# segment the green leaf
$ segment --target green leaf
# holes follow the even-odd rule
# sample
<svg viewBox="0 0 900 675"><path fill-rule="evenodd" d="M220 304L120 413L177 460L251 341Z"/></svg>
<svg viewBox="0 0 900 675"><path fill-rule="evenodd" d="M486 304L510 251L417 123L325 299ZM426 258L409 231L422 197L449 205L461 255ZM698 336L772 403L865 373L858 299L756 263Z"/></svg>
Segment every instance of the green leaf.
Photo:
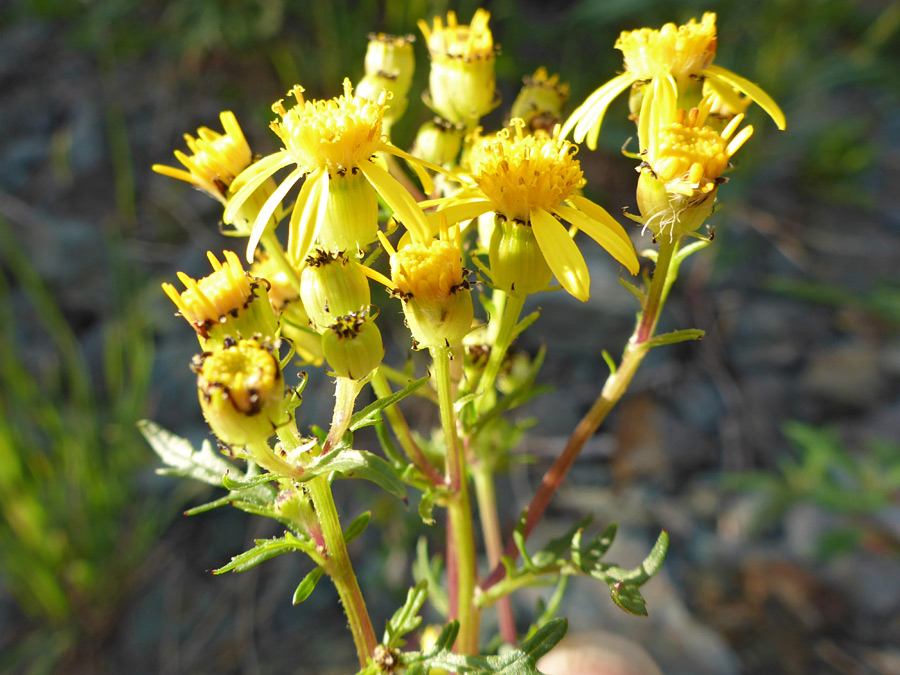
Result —
<svg viewBox="0 0 900 675"><path fill-rule="evenodd" d="M151 421L143 420L137 424L139 430L154 450L169 468L158 469L156 473L191 478L218 487L222 486L222 476L229 471L234 471L235 467L213 451L212 445L208 440L204 440L199 451L195 452L191 443L185 439L173 434Z"/></svg>
<svg viewBox="0 0 900 675"><path fill-rule="evenodd" d="M643 303L645 296L644 291L639 288L635 285L621 277L619 277L619 283L641 303Z"/></svg>
<svg viewBox="0 0 900 675"><path fill-rule="evenodd" d="M530 638L523 643L520 650L531 660L536 661L548 652L565 637L568 628L568 624L566 620L562 618L559 618L549 621L542 627Z"/></svg>
<svg viewBox="0 0 900 675"><path fill-rule="evenodd" d="M418 507L418 513L424 524L430 526L434 525L433 510L435 506L446 498L448 494L447 489L442 486L436 487L432 486L425 489L420 499Z"/></svg>
<svg viewBox="0 0 900 675"><path fill-rule="evenodd" d="M362 513L354 519L343 533L345 544L348 544L360 535L367 527L371 519L371 511L367 511Z"/></svg>
<svg viewBox="0 0 900 675"><path fill-rule="evenodd" d="M300 583L294 593L293 598L293 605L297 605L303 602L310 596L324 572L324 567L318 566L308 573Z"/></svg>
<svg viewBox="0 0 900 675"><path fill-rule="evenodd" d="M306 472L299 480L304 481L320 474L334 472L348 478L360 478L371 481L401 499L406 500L406 487L398 478L392 467L383 459L369 452L351 449L339 448L319 458L306 468Z"/></svg>
<svg viewBox="0 0 900 675"><path fill-rule="evenodd" d="M686 329L662 334L652 337L643 344L649 348L679 343L694 340L702 340L705 335L705 331L698 329Z"/></svg>
<svg viewBox="0 0 900 675"><path fill-rule="evenodd" d="M253 477L247 480L235 480L229 477L231 470L227 470L221 480L221 484L227 489L234 491L243 491L269 482L283 479L285 477L280 475L271 473L264 473Z"/></svg>
<svg viewBox="0 0 900 675"><path fill-rule="evenodd" d="M421 624L422 618L419 614L422 606L427 598L427 581L421 580L414 587L409 589L406 600L403 606L397 610L388 622L382 642L389 649L395 649L403 646L402 637L415 629Z"/></svg>
<svg viewBox="0 0 900 675"><path fill-rule="evenodd" d="M354 431L360 428L374 425L381 422L381 411L385 408L396 403L414 392L426 382L430 379L426 376L411 383L399 391L385 398L379 399L352 416L349 427L349 431Z"/></svg>
<svg viewBox="0 0 900 675"><path fill-rule="evenodd" d="M528 315L517 324L512 333L512 339L514 339L518 336L534 323L540 316L541 312L540 310L536 310Z"/></svg>
<svg viewBox="0 0 900 675"><path fill-rule="evenodd" d="M283 537L275 539L256 540L254 548L232 558L231 562L213 571L216 575L231 571L236 572L246 571L267 560L282 554L298 550L297 542L300 540L289 541Z"/></svg>
<svg viewBox="0 0 900 675"><path fill-rule="evenodd" d="M638 616L647 616L646 602L643 598L637 585L620 582L610 586L611 596L616 605L630 614Z"/></svg>
<svg viewBox="0 0 900 675"><path fill-rule="evenodd" d="M413 575L417 583L424 580L427 584L428 595L431 605L445 617L449 614L449 601L446 592L442 586L440 580L442 564L438 556L433 559L429 558L427 538L423 536L418 540L416 550L416 559L413 569Z"/></svg>

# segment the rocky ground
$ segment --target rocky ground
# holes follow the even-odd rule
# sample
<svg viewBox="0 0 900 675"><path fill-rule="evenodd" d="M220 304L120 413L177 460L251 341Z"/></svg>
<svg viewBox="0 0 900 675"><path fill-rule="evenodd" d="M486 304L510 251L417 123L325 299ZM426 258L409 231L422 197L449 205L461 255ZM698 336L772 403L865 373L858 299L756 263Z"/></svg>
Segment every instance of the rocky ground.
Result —
<svg viewBox="0 0 900 675"><path fill-rule="evenodd" d="M716 241L686 268L663 319L664 328L703 327L706 340L655 351L641 369L627 398L589 445L534 539L550 536L588 511L598 523L619 522L619 538L609 557L633 565L645 555L661 528L672 536L665 570L645 588L651 617L641 620L618 611L599 584L574 583L563 610L574 636L615 654L645 651L666 674L797 673L900 673L900 509L897 492L885 507L862 509L863 497L900 470L900 245L900 127L895 89L852 75L828 79L783 97L791 128L783 140L759 114L757 148L721 195L726 204L716 217ZM160 48L118 59L78 46L64 21L30 18L5 24L0 35L0 214L46 284L76 335L93 372L102 367L104 325L123 308L119 283L133 289L131 300L152 326L155 362L145 415L195 440L204 433L186 363L194 349L157 286L178 270L202 274L204 251L225 246L216 229L215 203L149 171L153 162L171 163L179 134L213 122L226 105L240 112L252 144L270 149L264 104L284 88L268 58L258 53L174 59ZM347 673L355 662L333 592L323 584L302 608L291 608L289 597L304 569L298 560L277 559L247 574L215 578L207 573L256 538L272 535L267 525L236 513L218 512L189 519L173 516L101 626L55 672ZM592 272L592 301L583 305L559 294L538 299L543 316L518 346L531 352L549 347L541 379L557 387L525 410L540 421L522 451L537 456L536 464L514 468L508 479L507 519L514 518L594 397L607 372L598 351L618 352L629 332L636 307L600 254L584 246ZM399 602L410 553L399 525L416 519L371 492L340 495L346 512L373 507L391 549L373 533L355 551L364 587L387 591L373 594L372 611L378 625ZM790 420L834 430L849 462L829 489L812 467L792 473L780 467L798 452L785 435ZM23 289L13 282L9 300L18 313L22 361L38 371L54 361L56 345L47 339ZM586 174L602 186L609 209L632 203L630 163L612 152L582 153ZM21 646L36 634L5 588L0 591L0 653ZM824 135L850 120L863 124L869 159L838 182L834 173L853 160L852 147L833 149ZM136 494L183 504L186 497L149 471L156 461L147 448ZM303 407L307 421L327 419L330 395L314 377ZM770 479L737 485L735 475L762 469ZM653 672L650 662L632 655L630 672ZM535 598L525 593L516 606L527 619ZM884 461L876 462L871 443L885 440Z"/></svg>

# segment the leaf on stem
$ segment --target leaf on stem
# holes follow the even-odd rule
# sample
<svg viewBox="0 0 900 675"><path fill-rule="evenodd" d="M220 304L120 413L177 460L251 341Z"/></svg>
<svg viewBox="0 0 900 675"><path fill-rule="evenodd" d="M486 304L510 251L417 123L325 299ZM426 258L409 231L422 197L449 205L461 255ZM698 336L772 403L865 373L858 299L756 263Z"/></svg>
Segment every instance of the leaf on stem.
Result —
<svg viewBox="0 0 900 675"><path fill-rule="evenodd" d="M422 618L419 614L421 608L428 596L427 581L421 580L413 587L409 589L404 605L396 611L387 624L382 642L389 649L401 648L404 644L403 636L414 630L421 624Z"/></svg>
<svg viewBox="0 0 900 675"><path fill-rule="evenodd" d="M385 408L396 403L414 392L430 378L426 376L411 383L399 391L385 398L379 399L360 411L353 415L348 430L355 431L360 428L377 424L382 420L380 412Z"/></svg>
<svg viewBox="0 0 900 675"><path fill-rule="evenodd" d="M686 329L657 335L646 341L644 345L649 348L673 344L694 340L701 340L705 335L705 331L698 329Z"/></svg>
<svg viewBox="0 0 900 675"><path fill-rule="evenodd" d="M310 596L324 572L324 567L318 566L308 573L300 583L294 593L293 598L293 605L297 605L303 602Z"/></svg>

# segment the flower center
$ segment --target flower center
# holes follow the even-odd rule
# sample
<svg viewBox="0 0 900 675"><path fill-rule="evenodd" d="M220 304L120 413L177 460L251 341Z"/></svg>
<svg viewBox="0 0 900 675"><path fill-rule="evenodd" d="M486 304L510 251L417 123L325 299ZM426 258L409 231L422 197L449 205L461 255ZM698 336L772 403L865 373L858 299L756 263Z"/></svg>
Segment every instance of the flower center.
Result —
<svg viewBox="0 0 900 675"><path fill-rule="evenodd" d="M282 390L278 363L275 357L256 340L242 340L230 347L215 351L204 360L200 375L208 388L221 389L226 392L234 406L238 411L248 414L254 414L273 397L280 397Z"/></svg>
<svg viewBox="0 0 900 675"><path fill-rule="evenodd" d="M411 244L404 247L391 257L391 267L392 279L400 292L421 302L443 302L450 296L451 292L463 283L463 274L459 248L450 241L442 240L433 240L430 245L420 244Z"/></svg>
<svg viewBox="0 0 900 675"><path fill-rule="evenodd" d="M538 208L551 211L571 196L584 183L580 164L574 157L577 150L573 144L542 132L531 136L523 136L521 123L513 136L505 129L495 136L482 139L473 146L470 158L473 179L498 212L508 219L528 222L532 210Z"/></svg>
<svg viewBox="0 0 900 675"><path fill-rule="evenodd" d="M349 80L344 80L344 95L333 99L326 100L304 101L303 88L298 85L290 92L296 99L296 105L287 111L280 100L272 108L282 119L271 124L272 128L281 139L298 164L310 171L321 167L331 173L346 171L360 165L375 153L382 139L382 130L386 96L382 95L377 101L371 101L353 96Z"/></svg>
<svg viewBox="0 0 900 675"><path fill-rule="evenodd" d="M645 28L633 31L623 31L614 46L623 52L626 69L640 80L648 80L654 77L670 73L678 79L693 74L697 74L712 63L716 50L716 39L715 13L706 12L699 24L692 18L686 25L678 26L672 23L665 24L660 30Z"/></svg>

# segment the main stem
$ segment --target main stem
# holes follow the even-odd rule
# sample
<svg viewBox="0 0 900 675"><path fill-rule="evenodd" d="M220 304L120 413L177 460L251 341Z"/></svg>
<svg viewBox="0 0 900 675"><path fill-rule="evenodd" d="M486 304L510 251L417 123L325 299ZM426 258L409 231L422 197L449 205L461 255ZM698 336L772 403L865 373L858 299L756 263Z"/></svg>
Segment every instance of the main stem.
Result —
<svg viewBox="0 0 900 675"><path fill-rule="evenodd" d="M338 515L327 477L323 475L312 479L306 483L322 530L327 556L325 571L333 581L343 605L354 640L361 668L366 668L367 659L373 655L377 642L364 600L350 561Z"/></svg>
<svg viewBox="0 0 900 675"><path fill-rule="evenodd" d="M478 387L482 394L477 405L479 412L484 411L489 403L494 400L492 389L498 375L505 356L512 341L514 332L525 301L524 297L510 295L506 299L495 342L492 346L488 362L479 380Z"/></svg>
<svg viewBox="0 0 900 675"><path fill-rule="evenodd" d="M441 422L446 444L446 472L450 495L447 507L449 524L448 535L452 542L454 571L450 574L456 581L456 597L455 616L460 625L456 646L457 651L464 654L477 654L479 650L479 634L480 612L474 603L475 581L475 547L465 459L459 442L451 392L450 367L450 348L433 346L430 350L434 365L435 382L438 395Z"/></svg>
<svg viewBox="0 0 900 675"><path fill-rule="evenodd" d="M669 276L677 273L677 266L670 265L680 242L679 238L673 241L662 240L654 272L641 315L622 357L619 367L608 377L600 395L591 408L578 424L569 439L562 453L544 476L540 486L528 507L523 535L527 538L540 520L554 494L579 455L586 442L597 430L608 414L625 393L643 359L650 348L648 342L653 335L669 290L674 279ZM505 567L497 564L482 585L485 590L505 577ZM508 541L504 554L515 560L519 554L514 541Z"/></svg>

